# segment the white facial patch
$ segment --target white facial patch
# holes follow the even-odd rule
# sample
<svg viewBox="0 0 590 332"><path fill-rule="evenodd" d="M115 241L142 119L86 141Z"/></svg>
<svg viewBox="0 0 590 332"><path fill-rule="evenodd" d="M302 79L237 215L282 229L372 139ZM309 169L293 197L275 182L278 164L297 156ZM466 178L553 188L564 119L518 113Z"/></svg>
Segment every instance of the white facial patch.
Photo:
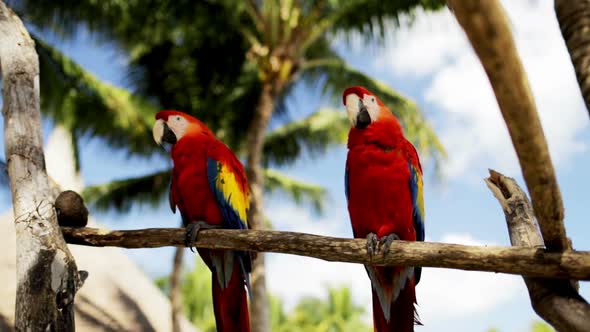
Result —
<svg viewBox="0 0 590 332"><path fill-rule="evenodd" d="M357 117L358 114L360 110L359 107L359 98L356 94L352 93L346 96L346 108L348 117L350 122L353 127L356 125Z"/></svg>
<svg viewBox="0 0 590 332"><path fill-rule="evenodd" d="M378 119L380 107L378 104L375 96L365 94L363 100L365 107L366 107L369 114L372 122L376 121Z"/></svg>
<svg viewBox="0 0 590 332"><path fill-rule="evenodd" d="M185 133L189 123L185 118L179 115L172 115L168 117L167 126L173 131L178 141L182 138Z"/></svg>
<svg viewBox="0 0 590 332"><path fill-rule="evenodd" d="M357 118L361 105L359 104L360 98L356 94L352 93L346 96L346 108L348 117L350 122L352 126L356 126ZM365 94L362 99L362 103L366 108L372 122L376 121L379 116L380 107L378 104L375 96Z"/></svg>

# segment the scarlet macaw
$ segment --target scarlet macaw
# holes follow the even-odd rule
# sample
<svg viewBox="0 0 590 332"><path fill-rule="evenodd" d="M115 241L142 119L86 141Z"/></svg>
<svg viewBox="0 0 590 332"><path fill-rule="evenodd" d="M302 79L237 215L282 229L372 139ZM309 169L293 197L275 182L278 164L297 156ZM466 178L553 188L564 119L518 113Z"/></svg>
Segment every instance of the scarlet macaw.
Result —
<svg viewBox="0 0 590 332"><path fill-rule="evenodd" d="M171 157L174 163L169 199L171 209L175 214L177 206L184 224L187 228L186 246L191 246L201 228L227 228L248 229L247 214L249 207L249 188L242 164L228 147L214 136L208 127L196 118L178 111L165 110L157 113L153 133L155 141L159 144L165 143L172 144ZM246 288L249 292L249 274L251 270L251 257L247 252L224 250L198 249L200 255L213 274L212 283L212 292L217 331L221 332L250 331Z"/></svg>
<svg viewBox="0 0 590 332"><path fill-rule="evenodd" d="M422 170L416 150L410 142L405 139L400 123L387 107L372 93L362 87L350 87L343 92L343 100L351 125L348 140L348 151L345 176L345 189L354 238L367 238L367 248L370 255L375 255L379 250L386 254L393 240L424 241L424 211ZM416 302L415 287L420 280L421 268L397 266L393 267L380 267L367 265L366 267L372 286L374 328L376 332L394 331L401 332L414 331L414 324L420 324L414 306Z"/></svg>

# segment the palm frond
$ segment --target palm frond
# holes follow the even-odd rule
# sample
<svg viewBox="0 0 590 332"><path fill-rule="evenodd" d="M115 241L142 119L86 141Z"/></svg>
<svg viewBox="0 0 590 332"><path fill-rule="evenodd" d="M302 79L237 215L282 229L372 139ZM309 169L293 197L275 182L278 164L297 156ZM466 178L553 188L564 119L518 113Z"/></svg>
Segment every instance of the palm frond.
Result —
<svg viewBox="0 0 590 332"><path fill-rule="evenodd" d="M82 193L82 195L89 204L99 210L106 210L113 209L118 212L128 212L134 203L144 204L148 204L153 207L158 206L163 200L169 192L169 187L171 170L166 170L139 177L114 181L104 184L86 187Z"/></svg>
<svg viewBox="0 0 590 332"><path fill-rule="evenodd" d="M57 50L35 37L36 47L39 57L41 74L40 78L42 98L42 111L55 121L71 131L74 137L78 138L84 134L104 139L111 147L124 148L130 152L144 154L152 153L156 150L151 138L151 126L156 109L153 105L128 91L101 81Z"/></svg>
<svg viewBox="0 0 590 332"><path fill-rule="evenodd" d="M277 191L280 191L288 195L297 204L302 204L307 203L312 205L316 212L321 213L323 210L323 206L327 194L325 188L318 185L303 182L289 177L275 170L269 169L265 169L264 173L265 179L265 193L273 193Z"/></svg>
<svg viewBox="0 0 590 332"><path fill-rule="evenodd" d="M334 32L345 32L349 38L352 32L356 32L366 41L372 41L383 42L388 29L394 28L400 25L401 18L404 16L410 18L410 22L418 8L428 11L441 9L447 2L443 0L405 0L391 1L369 0L341 0L331 2L331 10L325 19L330 22L330 30ZM393 26L389 24L393 22Z"/></svg>
<svg viewBox="0 0 590 332"><path fill-rule="evenodd" d="M323 108L303 119L291 122L272 131L266 137L264 147L265 164L283 165L293 162L300 157L303 151L309 152L312 157L321 154L329 147L333 145L342 144L346 142L349 125L344 112L326 108Z"/></svg>

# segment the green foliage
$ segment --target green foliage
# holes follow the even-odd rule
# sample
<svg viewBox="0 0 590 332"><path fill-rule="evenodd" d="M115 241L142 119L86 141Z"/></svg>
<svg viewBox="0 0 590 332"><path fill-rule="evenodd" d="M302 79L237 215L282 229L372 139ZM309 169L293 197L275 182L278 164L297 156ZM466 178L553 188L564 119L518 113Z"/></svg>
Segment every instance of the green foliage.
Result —
<svg viewBox="0 0 590 332"><path fill-rule="evenodd" d="M273 193L278 190L279 190L288 195L297 204L309 203L313 206L316 212L321 213L323 210L323 205L326 195L326 191L324 187L303 182L290 178L283 174L275 170L266 168L264 172L265 180L265 191L268 193Z"/></svg>
<svg viewBox="0 0 590 332"><path fill-rule="evenodd" d="M211 273L208 268L198 256L195 260L195 268L191 271L183 273L181 286L182 300L182 305L183 311L189 321L190 321L204 332L215 332L216 328L212 301L211 280ZM167 294L169 294L169 276L167 276L156 279L156 285Z"/></svg>
<svg viewBox="0 0 590 332"><path fill-rule="evenodd" d="M139 177L113 181L105 184L86 187L82 193L83 198L99 210L106 210L112 208L119 212L128 212L134 203L149 204L154 207L158 205L165 196L167 198L170 179L171 170L165 170Z"/></svg>
<svg viewBox="0 0 590 332"><path fill-rule="evenodd" d="M330 332L369 331L373 329L361 320L362 316L365 312L363 308L353 303L350 289L345 287L327 289L328 295L326 300L313 297L303 298L291 312L285 312L280 298L270 295L270 312L272 331L277 332ZM187 318L199 328L205 332L215 332L215 324L211 294L211 273L200 258L196 258L195 269L184 273L181 284L183 309ZM156 280L157 286L167 294L169 291L169 277L163 277Z"/></svg>
<svg viewBox="0 0 590 332"><path fill-rule="evenodd" d="M131 152L146 154L155 152L151 136L151 126L156 109L153 105L128 91L100 81L56 49L50 46L39 39L35 38L36 48L39 58L41 75L40 80L42 94L41 107L43 113L52 117L55 121L71 131L75 138L87 134L105 139L113 147L124 148Z"/></svg>
<svg viewBox="0 0 590 332"><path fill-rule="evenodd" d="M350 289L346 287L328 288L328 300L323 300L318 298L310 297L302 299L297 305L287 320L284 325L287 329L284 330L276 329L282 331L336 332L359 331L371 331L373 328L362 322L361 318L364 312L363 307L353 304Z"/></svg>
<svg viewBox="0 0 590 332"><path fill-rule="evenodd" d="M328 147L345 143L350 126L344 111L323 108L307 117L300 120L293 121L275 129L266 136L264 148L264 153L266 158L265 164L269 164L282 165L292 163L301 155L302 151L307 151L313 156L319 155L325 152Z"/></svg>
<svg viewBox="0 0 590 332"><path fill-rule="evenodd" d="M537 322L533 322L531 328L531 332L555 332L555 331L552 327L545 323L540 321L535 321Z"/></svg>
<svg viewBox="0 0 590 332"><path fill-rule="evenodd" d="M412 16L417 7L426 10L437 10L443 7L447 2L443 0L402 0L390 1L368 0L329 0L333 14L327 18L332 20L334 29L345 32L356 32L363 36L366 41L373 40L382 41L388 29L394 28L385 24L392 21L396 26L399 25L401 16L406 15Z"/></svg>
<svg viewBox="0 0 590 332"><path fill-rule="evenodd" d="M555 332L555 331L552 327L545 323L541 321L534 321L531 325L531 327L530 332ZM500 332L500 330L496 328L491 328L486 332Z"/></svg>
<svg viewBox="0 0 590 332"><path fill-rule="evenodd" d="M74 33L76 25L81 23L105 40L122 48L128 55L129 77L134 84L135 95L154 102L165 108L182 110L199 118L232 148L237 149L245 137L244 125L249 123L260 91L256 70L246 62L246 54L249 46L240 31L240 12L232 1L118 1L114 0L98 1L85 1L41 2L24 0L15 4L17 9L38 26L62 33L67 37ZM62 81L63 77L42 70L41 77L46 76L48 81ZM61 100L59 95L46 94L41 90L47 100ZM149 113L149 123L151 123L155 110ZM96 136L101 137L104 133L96 132Z"/></svg>

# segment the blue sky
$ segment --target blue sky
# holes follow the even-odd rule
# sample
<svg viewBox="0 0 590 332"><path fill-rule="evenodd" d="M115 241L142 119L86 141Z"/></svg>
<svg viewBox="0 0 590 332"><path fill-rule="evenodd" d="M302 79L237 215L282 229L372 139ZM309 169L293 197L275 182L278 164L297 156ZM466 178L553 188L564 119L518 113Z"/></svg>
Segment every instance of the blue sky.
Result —
<svg viewBox="0 0 590 332"><path fill-rule="evenodd" d="M524 186L516 158L487 79L458 25L447 11L433 14L418 14L413 27L399 29L383 46L365 45L354 37L350 45L337 40L334 45L352 65L380 79L417 102L435 128L449 152L449 158L442 163L443 179L438 181L432 172L432 164L425 160L428 171L425 178L426 226L427 240L471 244L509 244L502 211L482 180L490 167L514 177ZM520 1L506 3L520 53L528 73L552 154L565 205L567 229L576 249L588 251L590 226L585 221L590 212L586 190L590 185L590 177L586 171L590 163L588 119L550 2ZM419 310L424 325L416 331L484 331L493 326L505 331L525 331L535 317L521 279L505 275L433 269L425 269L418 291ZM343 175L346 147L338 147L315 159L308 156L283 171L294 177L326 186L330 195L324 215L313 214L307 206L295 207L282 195L267 198L268 215L277 229L350 237L351 233L343 194ZM352 287L355 300L369 309L369 283L363 268L354 264L332 263L294 256L270 255L267 280L271 291L282 296L287 306L291 306L303 295L325 296L325 286L345 284ZM95 184L114 179L135 176L166 167L169 161L161 159L127 159L125 152L114 152L97 140L81 142L83 179L86 184ZM126 77L125 58L113 45L104 45L81 30L74 40L62 41L46 36L64 52L101 79L123 87L131 87ZM144 206L135 206L130 214L94 213L95 218L111 228L174 227L179 223L164 204L155 210ZM289 114L282 120L302 117L322 106L343 108L305 86L298 86L288 101ZM172 249L129 250L132 258L152 276L164 275L170 271ZM581 293L590 298L590 287L583 283ZM47 122L44 127L46 137L51 127ZM273 125L282 123L278 118Z"/></svg>

